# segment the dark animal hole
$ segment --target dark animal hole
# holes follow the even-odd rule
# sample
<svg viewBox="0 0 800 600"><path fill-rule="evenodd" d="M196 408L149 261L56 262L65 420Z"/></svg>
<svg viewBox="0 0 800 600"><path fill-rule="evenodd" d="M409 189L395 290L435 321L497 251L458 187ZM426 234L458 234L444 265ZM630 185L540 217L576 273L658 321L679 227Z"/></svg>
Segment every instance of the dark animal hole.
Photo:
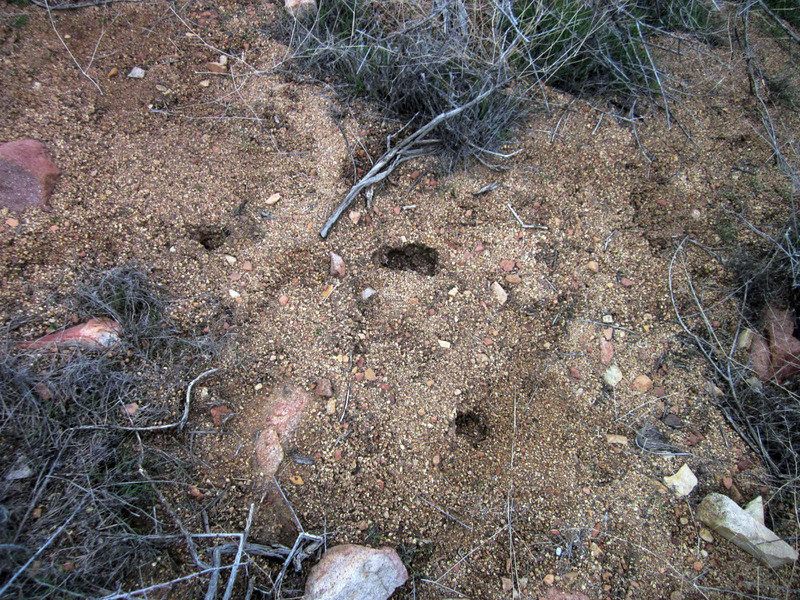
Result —
<svg viewBox="0 0 800 600"><path fill-rule="evenodd" d="M189 227L189 237L198 242L207 250L215 250L222 246L225 241L231 232L224 226L218 226L201 225Z"/></svg>
<svg viewBox="0 0 800 600"><path fill-rule="evenodd" d="M438 267L438 250L419 244L413 243L398 247L385 246L376 252L375 257L377 263L384 267L397 270L411 271L428 276L432 276L436 274Z"/></svg>
<svg viewBox="0 0 800 600"><path fill-rule="evenodd" d="M466 436L475 447L479 443L487 438L488 434L488 428L479 414L471 410L465 411L458 411L455 420L456 434Z"/></svg>

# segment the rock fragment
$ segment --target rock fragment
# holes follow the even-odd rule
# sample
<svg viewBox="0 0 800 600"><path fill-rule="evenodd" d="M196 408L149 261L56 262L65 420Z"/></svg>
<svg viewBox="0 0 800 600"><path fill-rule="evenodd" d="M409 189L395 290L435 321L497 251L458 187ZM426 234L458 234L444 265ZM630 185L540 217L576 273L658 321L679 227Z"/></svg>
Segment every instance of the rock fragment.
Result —
<svg viewBox="0 0 800 600"><path fill-rule="evenodd" d="M146 71L140 67L136 66L131 69L131 70L128 74L129 78L141 79L145 77Z"/></svg>
<svg viewBox="0 0 800 600"><path fill-rule="evenodd" d="M306 582L304 600L387 600L395 590L408 579L407 571L395 550L388 548L374 549L358 545L344 544L329 549L323 556L319 563L313 567Z"/></svg>
<svg viewBox="0 0 800 600"><path fill-rule="evenodd" d="M613 365L604 372L603 377L604 382L610 386L615 387L622 379L622 373L617 365Z"/></svg>
<svg viewBox="0 0 800 600"><path fill-rule="evenodd" d="M342 278L344 277L346 270L345 264L343 258L339 255L333 252L330 252L330 274L335 277Z"/></svg>
<svg viewBox="0 0 800 600"><path fill-rule="evenodd" d="M287 383L279 387L266 404L263 417L264 427L259 433L255 445L256 466L265 482L270 482L274 476L284 457L285 449L288 445L295 430L302 420L303 413L310 400L310 395L301 388L293 384Z"/></svg>
<svg viewBox="0 0 800 600"><path fill-rule="evenodd" d="M93 318L83 324L72 327L60 332L50 334L33 341L21 343L20 347L30 349L38 349L50 347L80 347L92 350L100 350L112 348L119 343L122 330L121 324L108 318Z"/></svg>
<svg viewBox="0 0 800 600"><path fill-rule="evenodd" d="M308 16L315 15L317 12L317 5L315 0L285 0L285 9L290 15L296 19L302 19Z"/></svg>
<svg viewBox="0 0 800 600"><path fill-rule="evenodd" d="M504 289L498 282L493 282L491 285L491 290L493 295L498 302L502 305L506 303L508 296L507 292Z"/></svg>
<svg viewBox="0 0 800 600"><path fill-rule="evenodd" d="M798 557L798 552L769 529L760 523L749 513L728 497L717 493L711 493L702 500L697 512L697 517L715 533L732 542L771 568L794 564Z"/></svg>
<svg viewBox="0 0 800 600"><path fill-rule="evenodd" d="M663 479L666 486L674 492L676 496L680 497L687 496L696 486L698 482L697 478L686 463L673 475Z"/></svg>

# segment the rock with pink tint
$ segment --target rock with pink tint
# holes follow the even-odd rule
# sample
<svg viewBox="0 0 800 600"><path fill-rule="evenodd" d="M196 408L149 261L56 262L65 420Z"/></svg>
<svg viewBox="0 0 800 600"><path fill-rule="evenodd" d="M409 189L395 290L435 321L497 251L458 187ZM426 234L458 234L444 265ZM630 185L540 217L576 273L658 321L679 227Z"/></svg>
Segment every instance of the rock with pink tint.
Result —
<svg viewBox="0 0 800 600"><path fill-rule="evenodd" d="M34 341L21 343L21 347L29 349L39 349L53 347L80 347L92 350L99 350L110 349L119 343L122 329L119 323L107 318L93 318L83 324L72 327L65 330L44 336Z"/></svg>
<svg viewBox="0 0 800 600"><path fill-rule="evenodd" d="M755 334L751 344L750 355L751 367L761 381L768 381L772 376L771 358L770 353L769 344L765 338L759 334Z"/></svg>
<svg viewBox="0 0 800 600"><path fill-rule="evenodd" d="M609 341L604 338L600 338L600 358L601 362L605 365L609 365L613 359L614 355L614 347L613 343Z"/></svg>
<svg viewBox="0 0 800 600"><path fill-rule="evenodd" d="M271 481L284 457L285 451L295 430L302 420L303 412L311 399L310 395L297 385L287 383L279 387L266 404L263 413L264 428L260 432L256 440L255 447L256 467L266 482Z"/></svg>
<svg viewBox="0 0 800 600"><path fill-rule="evenodd" d="M46 204L60 174L59 170L49 158L44 144L34 139L23 139L0 144L0 206L15 211L21 211L30 207L41 206Z"/></svg>
<svg viewBox="0 0 800 600"><path fill-rule="evenodd" d="M323 556L319 563L313 567L306 583L305 600L386 600L391 596L395 589L407 581L408 573L396 551L390 548L374 549L362 546L346 544L330 548Z"/></svg>
<svg viewBox="0 0 800 600"><path fill-rule="evenodd" d="M794 336L795 322L794 311L782 310L776 310L772 306L768 310L768 317L767 328L770 340L770 350L772 371L777 382L782 384L800 371L800 340Z"/></svg>
<svg viewBox="0 0 800 600"><path fill-rule="evenodd" d="M339 278L343 278L345 274L346 270L345 264L343 258L339 255L333 252L330 252L330 273L331 275Z"/></svg>
<svg viewBox="0 0 800 600"><path fill-rule="evenodd" d="M317 14L317 5L315 0L285 0L285 9L290 15L297 19L305 18L307 16Z"/></svg>

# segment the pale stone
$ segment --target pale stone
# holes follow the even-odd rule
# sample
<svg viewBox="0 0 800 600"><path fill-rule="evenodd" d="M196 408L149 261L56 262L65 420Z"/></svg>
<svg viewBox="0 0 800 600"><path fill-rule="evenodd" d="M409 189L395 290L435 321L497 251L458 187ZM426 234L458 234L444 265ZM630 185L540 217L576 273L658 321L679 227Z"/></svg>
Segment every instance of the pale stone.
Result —
<svg viewBox="0 0 800 600"><path fill-rule="evenodd" d="M313 567L306 581L304 600L387 600L396 589L408 580L408 573L396 551L390 548L374 549L356 545L346 544L330 548L323 556L319 563Z"/></svg>
<svg viewBox="0 0 800 600"><path fill-rule="evenodd" d="M766 524L765 523L764 512L763 497L759 495L751 501L746 505L744 510L749 513L752 517L762 525Z"/></svg>
<svg viewBox="0 0 800 600"><path fill-rule="evenodd" d="M609 386L614 387L622 380L622 373L617 365L613 365L607 369L603 375L603 379Z"/></svg>
<svg viewBox="0 0 800 600"><path fill-rule="evenodd" d="M664 477L664 484L670 489L679 497L687 496L696 486L698 482L696 477L686 463L673 475L668 477Z"/></svg>
<svg viewBox="0 0 800 600"><path fill-rule="evenodd" d="M498 282L492 282L491 289L492 293L497 301L502 305L506 303L508 296L507 292L504 289Z"/></svg>
<svg viewBox="0 0 800 600"><path fill-rule="evenodd" d="M698 519L719 535L732 542L771 568L776 568L786 565L791 565L799 558L796 550L759 522L749 513L728 497L717 493L712 493L705 497L698 508L697 515Z"/></svg>

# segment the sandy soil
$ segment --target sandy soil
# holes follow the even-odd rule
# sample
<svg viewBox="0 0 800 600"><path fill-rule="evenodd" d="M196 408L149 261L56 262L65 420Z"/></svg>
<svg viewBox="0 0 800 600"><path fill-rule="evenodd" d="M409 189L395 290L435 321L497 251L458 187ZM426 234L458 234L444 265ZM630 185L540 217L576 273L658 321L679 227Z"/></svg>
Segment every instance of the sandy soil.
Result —
<svg viewBox="0 0 800 600"><path fill-rule="evenodd" d="M56 13L4 6L5 13L29 13L30 23L13 31L0 20L0 139L43 139L63 173L48 210L4 215L0 224L0 322L34 316L14 334L25 340L43 333L52 314L51 293L68 289L89 268L139 263L176 299L175 313L186 327L206 328L228 339L216 374L203 382L210 395L193 405L193 431L213 431L209 407L222 402L236 413L219 435L191 435L205 478L196 482L208 501L222 495L211 514L214 531L241 530L251 501L258 503L251 540L292 544L297 528L283 501L268 492L251 463L261 407L277 384L291 379L310 390L321 377L332 380L335 405L317 395L293 441L298 454L314 458L310 466L286 458L277 479L306 531L329 534L328 544L350 542L397 547L413 576L396 598L541 598L555 588L597 598L731 597L735 591L781 597L796 582L787 571L773 574L724 540L702 541L693 511L706 493L718 490L744 502L765 491L769 524L787 537L798 535L787 513L772 505L762 469L715 408L708 368L678 334L666 276L676 241L688 236L716 249L730 243L744 228L727 211L746 208L753 221L775 219L784 209L784 183L771 162L741 63L730 64L724 48L708 49L708 57L672 61L692 92L675 110L671 127L655 112L634 131L593 104L551 92L551 113L536 114L511 149L522 149L500 174L481 167L443 177L433 163L406 163L374 197L371 211L358 199L359 224L345 216L325 241L316 233L353 180L346 139L375 158L389 129L373 107L342 104L330 87L290 75L277 27L278 3L224 2L218 5L189 1L176 13L165 3L117 4ZM382 267L380 252L409 243L425 245L438 253L433 275ZM644 453L636 444L637 431L649 422L682 452L677 457ZM677 499L660 482L686 462L698 476L700 485L687 499ZM602 383L601 339L610 343L623 380L614 389ZM329 252L342 255L348 271L341 281L329 275ZM230 55L228 75L209 74L206 63L218 60L221 50ZM724 281L713 265L696 265L710 288ZM527 223L545 225L547 231L521 228L509 206ZM198 509L196 498L178 498L187 515ZM489 288L496 281L509 295L502 305ZM145 584L170 575L166 566L153 570ZM202 596L202 582L175 594ZM143 80L125 76L135 65L147 71ZM494 181L500 187L479 197L473 193ZM55 29L87 75L80 74ZM633 385L642 374L653 387ZM280 565L263 561L274 577ZM379 293L362 301L367 286Z"/></svg>

